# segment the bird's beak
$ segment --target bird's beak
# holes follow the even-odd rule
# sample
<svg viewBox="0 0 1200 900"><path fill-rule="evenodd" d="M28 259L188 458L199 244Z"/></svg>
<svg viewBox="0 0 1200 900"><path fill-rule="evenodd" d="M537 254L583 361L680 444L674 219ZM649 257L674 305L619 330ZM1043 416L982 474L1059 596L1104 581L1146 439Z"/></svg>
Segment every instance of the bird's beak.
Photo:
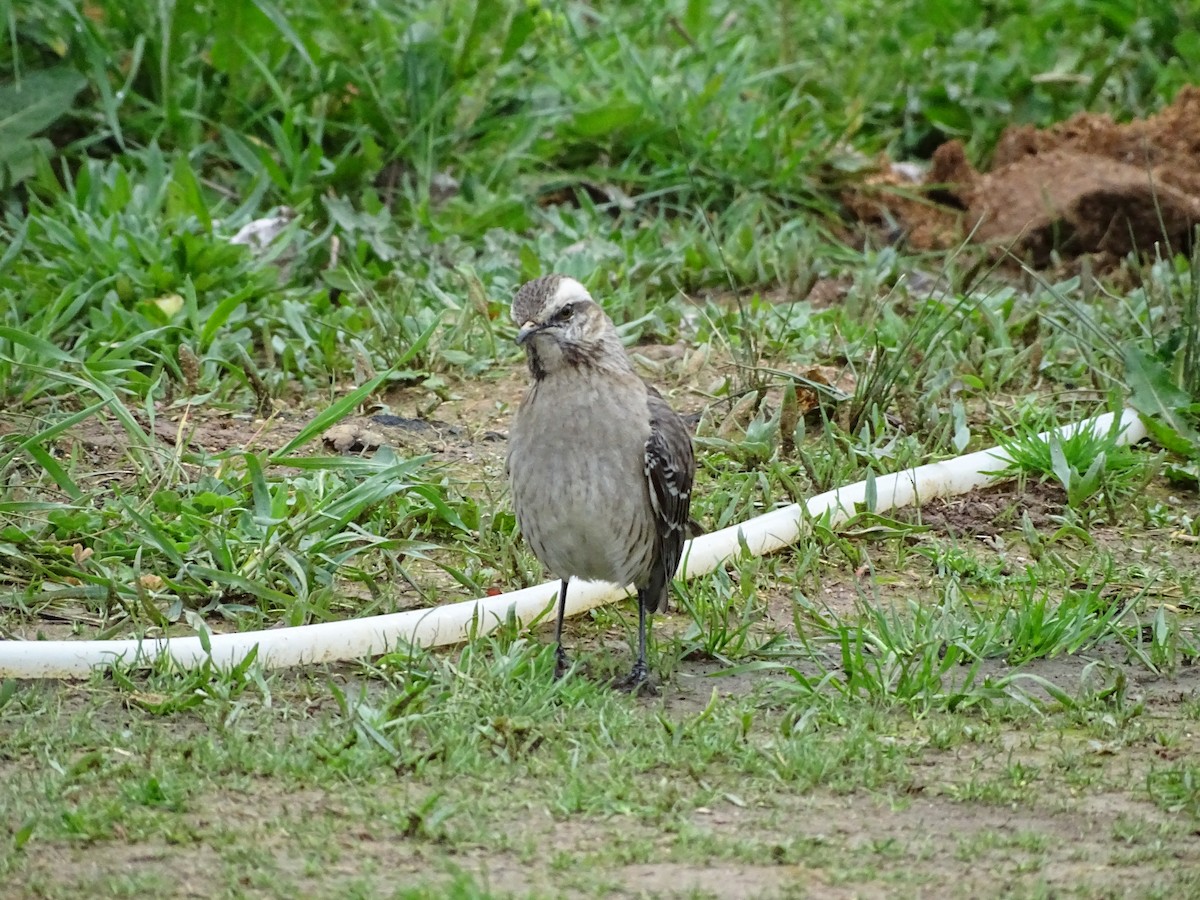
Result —
<svg viewBox="0 0 1200 900"><path fill-rule="evenodd" d="M524 345L533 335L542 330L542 326L531 320L526 322L519 328L516 340L517 345Z"/></svg>

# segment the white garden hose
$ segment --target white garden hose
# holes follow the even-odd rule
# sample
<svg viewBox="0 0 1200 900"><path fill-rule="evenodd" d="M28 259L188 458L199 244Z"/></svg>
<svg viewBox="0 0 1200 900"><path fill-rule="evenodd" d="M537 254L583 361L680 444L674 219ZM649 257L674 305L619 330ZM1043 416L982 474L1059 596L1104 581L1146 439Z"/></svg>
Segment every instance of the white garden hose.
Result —
<svg viewBox="0 0 1200 900"><path fill-rule="evenodd" d="M143 666L166 654L183 667L202 665L209 657L218 668L236 665L257 647L259 664L266 668L362 659L402 646L434 647L462 642L474 630L483 635L513 616L523 626L547 611L557 598L557 581L509 593L420 610L304 626L208 636L209 652L195 636L104 641L0 641L0 677L37 678L78 678L117 661ZM829 513L831 526L847 521L867 498L867 483L863 481L818 495L803 505L793 504L692 540L686 547L678 576L685 579L713 571L740 553L743 543L754 557L767 554L796 542L806 521ZM1003 450L992 448L875 479L876 513L940 497L961 494L999 480L986 472L1003 468L1010 459ZM628 590L599 582L573 582L569 588L566 615L575 615L626 596ZM1126 409L1121 416L1118 443L1133 444L1146 437L1146 430L1135 410ZM1102 437L1113 427L1114 414L1107 414L1057 429L1062 438L1085 428Z"/></svg>

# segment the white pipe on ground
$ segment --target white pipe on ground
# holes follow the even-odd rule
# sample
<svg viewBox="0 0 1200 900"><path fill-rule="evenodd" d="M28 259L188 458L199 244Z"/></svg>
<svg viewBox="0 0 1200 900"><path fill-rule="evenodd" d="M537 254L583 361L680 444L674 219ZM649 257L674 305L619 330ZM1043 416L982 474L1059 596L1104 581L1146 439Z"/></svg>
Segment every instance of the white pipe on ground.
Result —
<svg viewBox="0 0 1200 900"><path fill-rule="evenodd" d="M513 592L421 610L288 628L209 636L210 653L196 636L105 641L0 641L0 677L37 678L83 678L96 668L119 661L144 666L165 654L184 667L201 665L209 656L217 667L235 666L257 647L259 664L268 668L351 660L377 655L402 645L432 647L460 643L475 629L482 635L503 623L511 612L522 626L546 612L557 598L557 581ZM685 579L713 571L741 552L740 534L751 555L765 555L796 542L806 521L830 513L833 526L848 520L866 499L867 483L863 481L818 495L804 505L794 504L692 540L686 547L678 576ZM994 448L876 478L876 513L940 497L961 494L1000 480L984 472L1003 468L1010 459L1004 451ZM573 582L567 598L567 615L575 615L626 596L627 589L599 582ZM1120 417L1119 443L1133 444L1147 436L1137 412L1127 408ZM1103 436L1113 427L1115 414L1107 414L1056 430L1064 438L1084 428Z"/></svg>

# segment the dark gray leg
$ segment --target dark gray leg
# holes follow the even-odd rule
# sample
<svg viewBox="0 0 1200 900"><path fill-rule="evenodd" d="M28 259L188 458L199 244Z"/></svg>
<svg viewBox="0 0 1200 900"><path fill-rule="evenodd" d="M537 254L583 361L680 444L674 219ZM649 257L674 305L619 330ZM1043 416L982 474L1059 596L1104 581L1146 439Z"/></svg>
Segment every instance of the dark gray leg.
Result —
<svg viewBox="0 0 1200 900"><path fill-rule="evenodd" d="M643 693L652 694L657 693L650 680L647 659L647 637L650 615L647 609L650 598L647 591L639 589L638 599L639 619L638 654L633 669L627 677L616 684L617 689L627 690L634 694Z"/></svg>
<svg viewBox="0 0 1200 900"><path fill-rule="evenodd" d="M555 633L556 657L556 666L555 673L556 677L562 677L570 666L562 642L562 632L568 585L568 580L562 579L560 587Z"/></svg>

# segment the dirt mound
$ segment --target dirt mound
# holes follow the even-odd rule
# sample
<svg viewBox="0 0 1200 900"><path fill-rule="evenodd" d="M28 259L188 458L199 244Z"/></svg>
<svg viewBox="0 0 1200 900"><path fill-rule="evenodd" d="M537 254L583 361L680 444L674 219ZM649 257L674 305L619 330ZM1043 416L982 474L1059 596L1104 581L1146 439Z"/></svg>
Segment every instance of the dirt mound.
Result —
<svg viewBox="0 0 1200 900"><path fill-rule="evenodd" d="M862 220L902 226L911 245L921 249L946 249L966 239L1008 249L1035 265L1046 265L1053 250L1067 257L1093 253L1121 256L1135 250L1145 252L1167 240L1176 251L1189 245L1193 227L1200 222L1200 87L1185 87L1170 106L1144 120L1118 124L1106 115L1081 114L1041 131L1025 125L1008 127L996 145L991 171L981 175L966 159L962 143L956 140L939 146L926 177L903 192L898 189L905 179L892 168L871 180L871 189L844 198L850 211Z"/></svg>

